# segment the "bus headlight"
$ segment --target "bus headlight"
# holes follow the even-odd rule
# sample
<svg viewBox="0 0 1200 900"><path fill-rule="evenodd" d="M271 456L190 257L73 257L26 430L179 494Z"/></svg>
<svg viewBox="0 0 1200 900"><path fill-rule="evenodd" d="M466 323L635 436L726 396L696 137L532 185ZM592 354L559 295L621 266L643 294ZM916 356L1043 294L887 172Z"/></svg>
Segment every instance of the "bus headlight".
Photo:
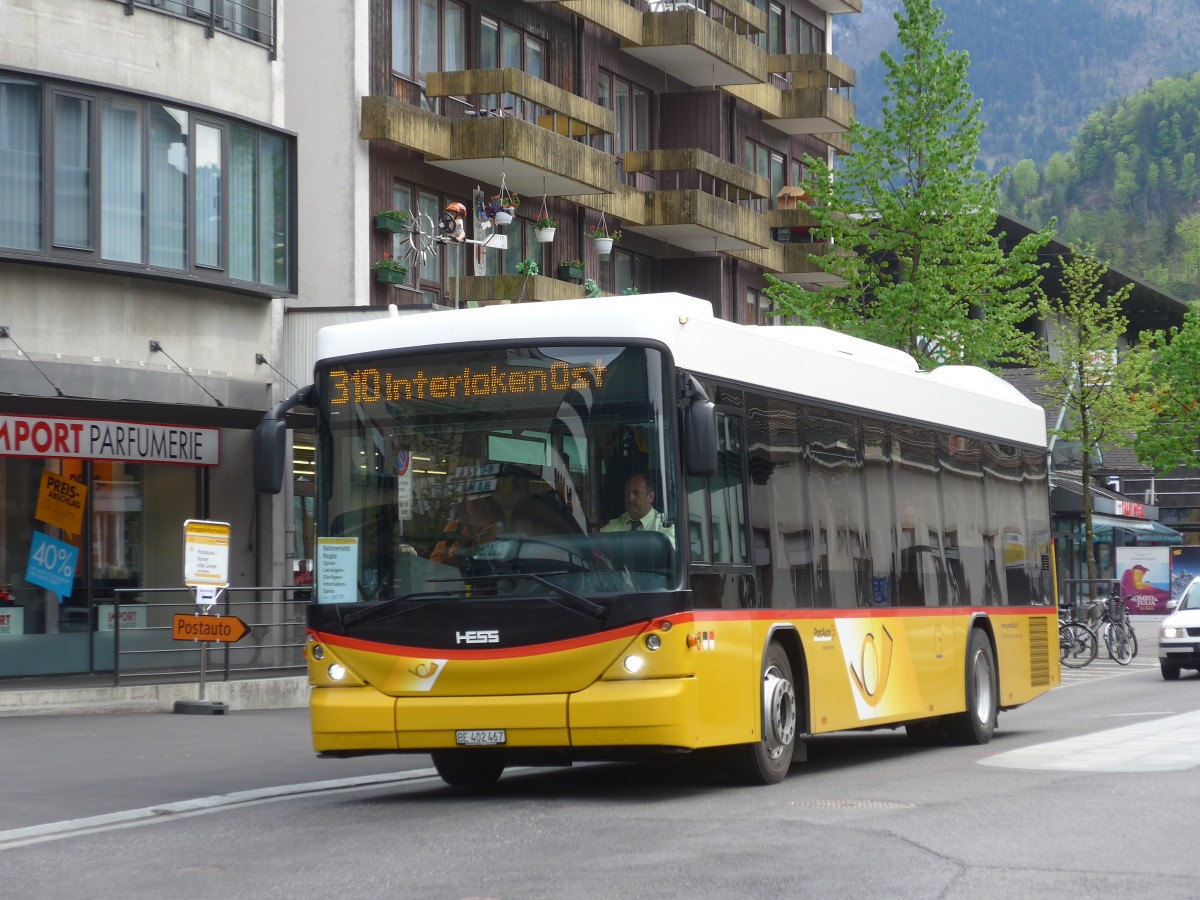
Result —
<svg viewBox="0 0 1200 900"><path fill-rule="evenodd" d="M322 645L314 643L311 648L311 652L313 659L320 661L324 659L325 652Z"/></svg>
<svg viewBox="0 0 1200 900"><path fill-rule="evenodd" d="M644 666L644 660L639 656L635 655L631 655L624 658L623 665L626 671L630 674L638 674Z"/></svg>
<svg viewBox="0 0 1200 900"><path fill-rule="evenodd" d="M328 668L327 672L329 679L336 682L343 680L346 674L345 668L340 663L332 663Z"/></svg>
<svg viewBox="0 0 1200 900"><path fill-rule="evenodd" d="M644 642L647 649L652 652L660 649L662 642L660 635L652 633L647 635Z"/></svg>

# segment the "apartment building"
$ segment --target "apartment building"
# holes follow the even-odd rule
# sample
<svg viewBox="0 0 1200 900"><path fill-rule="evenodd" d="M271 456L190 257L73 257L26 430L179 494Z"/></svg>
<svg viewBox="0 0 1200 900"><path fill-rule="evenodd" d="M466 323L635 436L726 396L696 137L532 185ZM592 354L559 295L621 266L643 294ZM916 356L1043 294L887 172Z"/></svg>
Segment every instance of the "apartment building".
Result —
<svg viewBox="0 0 1200 900"><path fill-rule="evenodd" d="M738 321L762 320L764 273L800 283L824 277L809 259L823 247L805 242L812 222L803 208L782 209L777 196L803 176L803 157L849 151L844 135L853 117L854 72L831 53L832 15L860 11L861 0L645 2L641 0L573 0L559 3L461 2L454 0L372 0L314 12L292 2L285 17L289 59L325 60L322 64L288 66L287 119L301 135L301 257L305 262L300 304L455 305L473 302L551 300L582 296L586 278L608 294L669 288L708 298L723 317ZM414 260L401 284L378 281L374 266L387 254L404 257L412 241L374 226L376 212L397 209L410 212L427 235L435 232L442 213L455 201L465 205L467 238L490 244L436 245ZM514 220L505 226L478 215L480 206L501 195L520 198ZM599 226L622 235L610 254L601 255L586 235ZM554 240L539 242L538 217L556 221ZM525 279L517 270L525 259L537 262L540 275ZM561 270L567 262L582 262L583 274Z"/></svg>

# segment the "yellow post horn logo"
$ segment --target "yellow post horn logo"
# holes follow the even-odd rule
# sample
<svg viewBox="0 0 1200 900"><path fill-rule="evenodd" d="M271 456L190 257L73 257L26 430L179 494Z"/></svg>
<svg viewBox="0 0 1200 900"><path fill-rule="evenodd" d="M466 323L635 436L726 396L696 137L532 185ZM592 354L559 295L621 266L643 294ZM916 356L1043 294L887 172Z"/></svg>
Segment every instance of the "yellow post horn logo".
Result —
<svg viewBox="0 0 1200 900"><path fill-rule="evenodd" d="M849 669L863 702L872 707L878 706L885 692L891 668L894 640L885 626L881 626L882 638L877 642L874 634L868 632L863 639L858 669L850 662Z"/></svg>

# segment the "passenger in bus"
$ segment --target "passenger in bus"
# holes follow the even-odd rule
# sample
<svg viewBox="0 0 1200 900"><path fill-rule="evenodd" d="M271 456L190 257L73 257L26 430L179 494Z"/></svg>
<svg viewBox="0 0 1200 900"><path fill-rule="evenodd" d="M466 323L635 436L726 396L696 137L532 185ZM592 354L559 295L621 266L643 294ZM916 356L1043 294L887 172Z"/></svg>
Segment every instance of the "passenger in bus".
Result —
<svg viewBox="0 0 1200 900"><path fill-rule="evenodd" d="M293 584L300 589L293 591L293 599L297 601L309 601L312 595L313 575L307 559L299 559L297 563L297 568L294 574Z"/></svg>
<svg viewBox="0 0 1200 900"><path fill-rule="evenodd" d="M444 564L453 564L456 556L473 547L491 542L505 529L503 511L492 495L470 497L462 504L443 529L444 538L436 544L430 556L432 562Z"/></svg>
<svg viewBox="0 0 1200 900"><path fill-rule="evenodd" d="M601 532L644 531L658 532L666 537L673 549L675 546L674 526L665 524L662 515L653 505L656 495L649 477L645 472L635 472L627 478L624 487L625 512L612 519L601 528Z"/></svg>

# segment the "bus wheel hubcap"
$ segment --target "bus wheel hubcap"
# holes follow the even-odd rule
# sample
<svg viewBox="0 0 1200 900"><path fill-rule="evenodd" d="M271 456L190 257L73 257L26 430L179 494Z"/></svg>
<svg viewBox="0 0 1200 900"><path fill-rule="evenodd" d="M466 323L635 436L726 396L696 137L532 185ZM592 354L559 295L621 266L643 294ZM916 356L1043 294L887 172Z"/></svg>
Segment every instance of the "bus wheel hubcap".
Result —
<svg viewBox="0 0 1200 900"><path fill-rule="evenodd" d="M766 732L764 742L769 756L773 759L778 758L791 743L795 735L796 717L796 706L794 689L791 683L783 677L777 668L771 667L764 676L764 724Z"/></svg>

